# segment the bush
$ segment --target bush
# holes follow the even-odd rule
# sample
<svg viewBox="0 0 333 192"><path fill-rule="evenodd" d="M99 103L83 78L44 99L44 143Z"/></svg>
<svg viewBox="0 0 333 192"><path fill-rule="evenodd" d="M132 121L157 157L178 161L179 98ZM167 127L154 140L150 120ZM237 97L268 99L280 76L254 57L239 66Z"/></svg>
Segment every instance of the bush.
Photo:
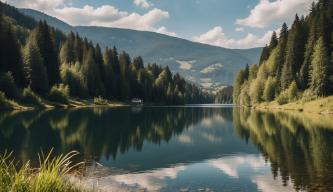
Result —
<svg viewBox="0 0 333 192"><path fill-rule="evenodd" d="M315 94L314 94L312 90L308 89L309 90L305 90L302 95L302 101L304 102L308 102L316 99L319 97Z"/></svg>
<svg viewBox="0 0 333 192"><path fill-rule="evenodd" d="M106 105L110 102L109 101L105 99L100 96L99 97L95 97L94 100L94 104L99 105Z"/></svg>
<svg viewBox="0 0 333 192"><path fill-rule="evenodd" d="M6 109L10 108L10 105L4 93L0 91L0 109Z"/></svg>
<svg viewBox="0 0 333 192"><path fill-rule="evenodd" d="M287 103L296 101L299 97L299 91L297 87L295 80L294 82L292 82L288 89L283 91L277 98L276 100L280 105L287 104Z"/></svg>
<svg viewBox="0 0 333 192"><path fill-rule="evenodd" d="M275 93L277 88L277 82L275 78L271 77L269 77L265 84L264 93L263 91L263 96L264 100L268 102L273 101L275 97Z"/></svg>
<svg viewBox="0 0 333 192"><path fill-rule="evenodd" d="M22 100L22 102L26 104L40 106L44 106L42 100L37 94L32 91L30 87L23 89Z"/></svg>
<svg viewBox="0 0 333 192"><path fill-rule="evenodd" d="M281 92L280 95L276 98L276 102L277 101L279 105L283 105L288 103L289 101L288 95L286 91Z"/></svg>
<svg viewBox="0 0 333 192"><path fill-rule="evenodd" d="M4 92L7 98L14 99L16 99L18 97L18 93L17 89L13 76L11 72L7 72L0 75L0 91Z"/></svg>
<svg viewBox="0 0 333 192"><path fill-rule="evenodd" d="M51 89L49 96L49 99L52 101L56 102L63 103L67 104L68 102L69 94L70 90L68 85L62 84L58 84L60 85L54 85Z"/></svg>

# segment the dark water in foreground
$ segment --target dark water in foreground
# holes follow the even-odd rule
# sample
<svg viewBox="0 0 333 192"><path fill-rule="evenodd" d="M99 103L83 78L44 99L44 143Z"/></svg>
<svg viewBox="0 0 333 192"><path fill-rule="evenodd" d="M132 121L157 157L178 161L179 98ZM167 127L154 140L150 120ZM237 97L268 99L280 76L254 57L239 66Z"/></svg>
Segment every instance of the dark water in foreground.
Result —
<svg viewBox="0 0 333 192"><path fill-rule="evenodd" d="M34 112L16 112L0 113L0 151L13 150L16 158L24 161L31 160L36 163L38 153L42 150L47 151L52 148L58 154L76 150L81 153L80 160L84 159L92 162L85 183L113 191L137 191L142 188L148 191L265 191L269 192L290 191L333 191L333 116L305 115L301 113L279 113L259 112L225 106L188 106L186 107L163 107L106 109L102 108L88 109L57 110ZM104 166L97 166L96 162Z"/></svg>

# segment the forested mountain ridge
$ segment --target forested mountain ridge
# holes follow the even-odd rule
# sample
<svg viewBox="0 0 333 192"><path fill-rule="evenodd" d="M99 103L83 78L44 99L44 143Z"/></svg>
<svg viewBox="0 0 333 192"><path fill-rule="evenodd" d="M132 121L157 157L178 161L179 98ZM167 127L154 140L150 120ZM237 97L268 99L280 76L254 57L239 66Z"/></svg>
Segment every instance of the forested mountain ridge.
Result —
<svg viewBox="0 0 333 192"><path fill-rule="evenodd" d="M120 50L126 50L130 55L137 56L141 56L146 62L151 63L157 62L162 66L169 66L172 72L177 72L188 80L200 84L201 86L213 89L225 85L232 85L237 72L247 64L253 64L258 63L262 48L244 49L230 49L197 43L186 40L157 33L143 31L139 31L127 29L87 26L72 26L58 19L37 11L29 9L20 9L21 12L38 20L46 20L50 26L57 28L67 33L74 32L93 41L95 43L99 43L103 49L107 46L114 45Z"/></svg>
<svg viewBox="0 0 333 192"><path fill-rule="evenodd" d="M296 15L294 22L289 30L285 22L280 32L279 37L275 32L272 36L270 44L263 49L259 65L248 66L239 72L235 80L233 97L235 103L243 105L250 106L263 102L270 102L276 100L279 104L283 104L299 100L308 101L319 97L328 96L333 94L333 1L329 0L320 0L312 5L309 15L300 17Z"/></svg>
<svg viewBox="0 0 333 192"><path fill-rule="evenodd" d="M0 2L0 40L1 44L0 59L0 102L4 106L6 98L29 104L40 104L40 96L52 101L64 103L68 102L68 97L72 96L84 99L95 98L103 98L111 100L128 101L132 98L141 98L148 102L154 102L171 104L196 103L205 102L209 97L202 92L198 87L185 81L179 74L172 74L167 66L163 68L155 64L150 64L145 67L142 58L138 56L133 59L124 51L119 54L115 47L102 50L99 44L94 44L86 38L82 38L77 34L71 33L66 36L58 30L49 26L45 21L36 22L31 18L22 14L15 8Z"/></svg>

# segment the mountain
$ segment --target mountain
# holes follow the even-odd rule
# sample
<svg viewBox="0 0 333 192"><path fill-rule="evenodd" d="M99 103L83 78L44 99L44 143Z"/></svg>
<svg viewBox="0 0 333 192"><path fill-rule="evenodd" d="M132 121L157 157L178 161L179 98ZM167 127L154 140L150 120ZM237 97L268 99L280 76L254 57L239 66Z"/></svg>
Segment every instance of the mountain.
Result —
<svg viewBox="0 0 333 192"><path fill-rule="evenodd" d="M163 66L168 65L173 72L177 72L190 81L198 83L206 88L215 88L226 85L232 85L238 71L247 64L253 64L258 63L262 48L244 49L229 49L193 42L179 38L152 32L141 31L126 29L88 26L72 26L58 19L35 10L27 9L20 9L21 12L38 20L46 20L48 24L67 33L71 31L76 32L81 36L86 37L96 43L99 43L102 47L111 46L115 46L120 50L125 50L133 56L142 56L146 63L156 63Z"/></svg>

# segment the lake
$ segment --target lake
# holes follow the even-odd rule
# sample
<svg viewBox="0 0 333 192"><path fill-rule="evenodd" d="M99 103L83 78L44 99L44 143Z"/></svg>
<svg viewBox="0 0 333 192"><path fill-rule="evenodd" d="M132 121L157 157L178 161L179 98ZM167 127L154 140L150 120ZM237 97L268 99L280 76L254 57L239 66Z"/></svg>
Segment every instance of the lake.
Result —
<svg viewBox="0 0 333 192"><path fill-rule="evenodd" d="M55 154L65 153L76 149L80 154L75 160L88 162L83 181L85 185L109 191L220 191L263 191L267 192L292 191L333 191L333 116L325 116L305 114L298 112L271 112L257 111L225 105L196 105L180 107L149 107L66 109L39 111L13 112L0 112L0 151L14 151L15 158L22 161L31 160L32 164L38 163L36 155L42 151L47 152L53 148Z"/></svg>

